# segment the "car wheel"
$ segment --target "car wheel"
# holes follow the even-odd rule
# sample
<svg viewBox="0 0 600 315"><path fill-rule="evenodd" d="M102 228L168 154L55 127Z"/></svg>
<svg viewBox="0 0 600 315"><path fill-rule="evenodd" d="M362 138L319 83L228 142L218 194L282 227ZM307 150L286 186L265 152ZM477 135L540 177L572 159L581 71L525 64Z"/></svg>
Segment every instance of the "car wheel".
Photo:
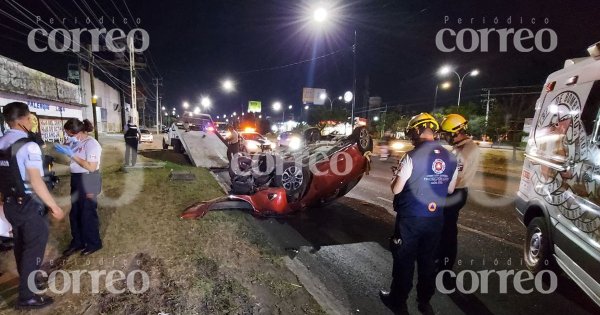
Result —
<svg viewBox="0 0 600 315"><path fill-rule="evenodd" d="M164 139L163 138L162 145L163 149L166 150L167 150L169 146L168 145Z"/></svg>
<svg viewBox="0 0 600 315"><path fill-rule="evenodd" d="M547 227L546 222L544 217L536 217L527 225L527 232L524 247L524 260L528 269L535 273L539 272L546 269L553 269L554 265L554 259L552 255L551 244L549 238L549 233Z"/></svg>
<svg viewBox="0 0 600 315"><path fill-rule="evenodd" d="M310 180L310 171L305 167L297 163L293 162L284 162L281 174L276 174L274 178L274 183L276 187L281 187L285 189L289 201L295 201L300 198L302 194L307 186Z"/></svg>
<svg viewBox="0 0 600 315"><path fill-rule="evenodd" d="M353 131L352 136L355 140L359 149L362 153L373 150L373 141L366 127L362 126L357 128Z"/></svg>

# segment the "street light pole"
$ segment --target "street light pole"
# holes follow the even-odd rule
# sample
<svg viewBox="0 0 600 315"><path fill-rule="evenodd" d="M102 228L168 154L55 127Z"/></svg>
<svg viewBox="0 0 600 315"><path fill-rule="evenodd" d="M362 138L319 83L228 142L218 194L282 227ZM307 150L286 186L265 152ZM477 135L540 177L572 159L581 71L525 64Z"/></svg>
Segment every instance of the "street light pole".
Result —
<svg viewBox="0 0 600 315"><path fill-rule="evenodd" d="M353 94L354 96L352 100L351 115L351 130L354 130L354 123L355 117L354 119L355 112L356 90L356 63L357 41L357 31L355 28L354 33L353 54Z"/></svg>

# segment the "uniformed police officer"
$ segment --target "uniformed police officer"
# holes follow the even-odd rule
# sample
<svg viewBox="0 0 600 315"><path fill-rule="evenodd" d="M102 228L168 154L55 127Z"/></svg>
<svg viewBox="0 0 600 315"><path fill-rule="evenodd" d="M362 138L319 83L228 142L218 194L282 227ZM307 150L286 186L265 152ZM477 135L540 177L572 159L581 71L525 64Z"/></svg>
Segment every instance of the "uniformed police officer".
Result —
<svg viewBox="0 0 600 315"><path fill-rule="evenodd" d="M413 275L416 260L418 267L417 301L419 310L425 313L432 312L429 302L435 291L435 252L440 236L443 224L443 210L447 194L454 190L457 174L455 157L433 139L439 126L434 117L426 113L421 113L410 120L406 132L416 147L402 158L399 168L394 170L391 188L394 194L394 209L396 213L395 231L390 244L394 262L391 287L389 292L381 291L380 296L386 306L398 313L406 313L406 301L413 284Z"/></svg>
<svg viewBox="0 0 600 315"><path fill-rule="evenodd" d="M457 223L460 211L466 203L468 195L468 188L472 183L478 167L480 154L478 145L467 135L468 121L462 116L458 114L450 114L444 118L441 124L441 129L445 137L449 144L453 145L452 153L456 155L458 167L458 174L456 188L453 193L448 196L446 207L444 209L444 226L438 252L438 267L440 271L445 270L451 270L455 262L457 253ZM454 278L445 277L444 279L447 285L447 281Z"/></svg>
<svg viewBox="0 0 600 315"><path fill-rule="evenodd" d="M125 154L125 165L135 166L137 160L138 146L141 135L139 128L130 121L127 125L124 135L126 147Z"/></svg>
<svg viewBox="0 0 600 315"><path fill-rule="evenodd" d="M88 133L93 131L93 126L89 120L81 121L73 117L65 123L64 128L69 140L69 146L55 145L56 151L67 156L71 159L70 167L71 173L71 191L72 205L69 217L70 221L72 240L68 249L63 252L64 256L69 256L79 251L85 256L93 253L102 248L102 244L99 232L99 221L97 211L97 196L101 191L101 177L99 172L102 148L99 143L92 137Z"/></svg>
<svg viewBox="0 0 600 315"><path fill-rule="evenodd" d="M0 150L4 150L0 161L1 195L6 218L12 224L14 240L14 251L19 277L19 295L16 308L40 308L50 304L54 301L48 297L34 294L28 283L29 277L37 271L42 263L49 232L47 219L45 218L46 208L58 221L64 217L64 212L57 204L49 192L43 180L43 162L41 150L30 131L33 128L27 103L13 102L4 107L3 114L10 128L0 139Z"/></svg>

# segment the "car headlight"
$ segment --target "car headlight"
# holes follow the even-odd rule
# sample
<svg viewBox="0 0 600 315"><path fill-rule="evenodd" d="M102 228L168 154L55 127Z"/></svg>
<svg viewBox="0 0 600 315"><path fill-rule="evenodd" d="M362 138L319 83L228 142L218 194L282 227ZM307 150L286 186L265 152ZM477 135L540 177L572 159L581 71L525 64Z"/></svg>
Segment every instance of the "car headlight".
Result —
<svg viewBox="0 0 600 315"><path fill-rule="evenodd" d="M251 149L257 149L258 147L257 143L253 141L251 141L247 143L247 146Z"/></svg>
<svg viewBox="0 0 600 315"><path fill-rule="evenodd" d="M392 148L395 150L400 150L404 148L404 144L400 142L396 142L392 144Z"/></svg>
<svg viewBox="0 0 600 315"><path fill-rule="evenodd" d="M290 138L289 144L289 148L292 150L296 150L300 148L301 144L301 142L299 138L295 137L291 139Z"/></svg>

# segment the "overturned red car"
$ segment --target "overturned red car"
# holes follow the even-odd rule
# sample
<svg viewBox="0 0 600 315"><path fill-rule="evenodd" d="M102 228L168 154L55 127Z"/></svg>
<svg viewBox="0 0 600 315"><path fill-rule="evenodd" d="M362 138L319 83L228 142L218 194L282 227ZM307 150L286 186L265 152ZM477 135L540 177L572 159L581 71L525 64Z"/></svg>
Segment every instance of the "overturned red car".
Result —
<svg viewBox="0 0 600 315"><path fill-rule="evenodd" d="M310 129L305 132L305 145L302 150L293 152L283 151L277 154L263 153L256 155L241 154L234 157L230 166L231 190L229 195L209 201L200 202L189 207L181 214L181 218L190 219L202 217L211 210L232 209L251 210L255 215L266 216L281 215L311 207L320 207L347 194L369 172L371 152L374 144L365 126L359 126L348 136L338 136L324 140L315 135L318 129Z"/></svg>

